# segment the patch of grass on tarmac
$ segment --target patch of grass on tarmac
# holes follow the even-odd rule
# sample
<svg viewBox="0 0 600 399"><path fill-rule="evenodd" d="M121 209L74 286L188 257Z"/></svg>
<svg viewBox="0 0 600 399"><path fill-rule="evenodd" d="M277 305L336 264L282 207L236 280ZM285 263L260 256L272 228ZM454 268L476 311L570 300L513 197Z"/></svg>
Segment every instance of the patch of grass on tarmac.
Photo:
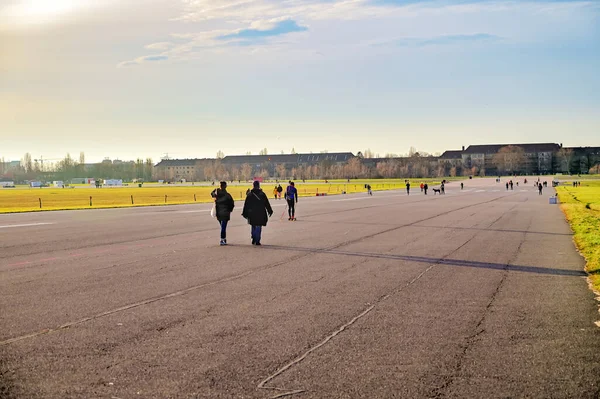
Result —
<svg viewBox="0 0 600 399"><path fill-rule="evenodd" d="M587 181L582 183L580 187L564 186L557 187L558 195L561 203L561 207L574 233L574 240L578 248L585 258L587 262L586 271L589 273L591 282L596 292L600 292L600 181Z"/></svg>

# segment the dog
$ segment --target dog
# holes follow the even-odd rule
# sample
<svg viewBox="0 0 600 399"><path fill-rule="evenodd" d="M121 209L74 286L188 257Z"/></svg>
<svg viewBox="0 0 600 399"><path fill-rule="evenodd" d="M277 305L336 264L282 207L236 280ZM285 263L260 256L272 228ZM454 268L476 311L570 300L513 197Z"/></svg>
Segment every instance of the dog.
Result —
<svg viewBox="0 0 600 399"><path fill-rule="evenodd" d="M441 195L441 189L439 189L433 188L434 194L435 195L437 193Z"/></svg>

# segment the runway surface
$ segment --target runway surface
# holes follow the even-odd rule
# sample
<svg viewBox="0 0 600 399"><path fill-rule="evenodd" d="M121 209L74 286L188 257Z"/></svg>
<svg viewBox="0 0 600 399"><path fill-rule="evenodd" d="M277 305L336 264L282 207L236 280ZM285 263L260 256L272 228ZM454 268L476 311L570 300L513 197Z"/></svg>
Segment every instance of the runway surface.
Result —
<svg viewBox="0 0 600 399"><path fill-rule="evenodd" d="M242 203L237 202L228 231L228 247L219 247L219 225L209 214L210 205L201 205L0 215L0 391L4 397L17 398L500 398L514 397L597 398L600 394L600 336L598 306L586 283L583 260L574 249L572 234L558 206L548 204L551 187L540 196L531 184L508 191L492 179L467 180L462 192L458 183L449 183L445 195L424 195L413 185L410 196L404 191L299 199L296 223L281 219L285 202L272 200L276 212L263 233L263 247L250 246L250 229L241 215Z"/></svg>

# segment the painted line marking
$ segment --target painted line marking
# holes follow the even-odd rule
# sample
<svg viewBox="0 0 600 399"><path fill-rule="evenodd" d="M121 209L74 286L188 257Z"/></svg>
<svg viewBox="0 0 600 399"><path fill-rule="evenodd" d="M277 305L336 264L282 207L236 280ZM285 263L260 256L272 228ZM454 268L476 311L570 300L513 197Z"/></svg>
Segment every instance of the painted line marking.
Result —
<svg viewBox="0 0 600 399"><path fill-rule="evenodd" d="M29 223L31 224L26 224L8 225L0 226L0 229L5 228L12 228L25 227L29 227L45 225L51 225L55 223Z"/></svg>
<svg viewBox="0 0 600 399"><path fill-rule="evenodd" d="M474 191L479 193L480 192L484 192L487 190L478 190Z"/></svg>

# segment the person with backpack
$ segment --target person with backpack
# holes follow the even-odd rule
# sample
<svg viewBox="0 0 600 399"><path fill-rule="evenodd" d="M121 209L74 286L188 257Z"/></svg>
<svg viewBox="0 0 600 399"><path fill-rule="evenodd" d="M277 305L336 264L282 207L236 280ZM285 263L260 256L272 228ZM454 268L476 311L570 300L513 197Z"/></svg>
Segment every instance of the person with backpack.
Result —
<svg viewBox="0 0 600 399"><path fill-rule="evenodd" d="M226 232L227 225L230 219L230 216L235 206L233 198L227 191L227 183L223 180L220 184L220 187L212 191L211 195L215 200L215 216L221 227L220 244L222 246L227 245Z"/></svg>
<svg viewBox="0 0 600 399"><path fill-rule="evenodd" d="M296 221L295 212L295 205L298 201L298 192L295 186L295 182L290 181L288 186L286 189L285 198L287 202L288 208L289 221Z"/></svg>
<svg viewBox="0 0 600 399"><path fill-rule="evenodd" d="M251 231L252 245L261 245L262 227L267 225L268 222L268 218L272 216L273 211L266 194L261 190L259 181L254 181L253 188L247 196L244 205L242 215L248 222L251 226Z"/></svg>

